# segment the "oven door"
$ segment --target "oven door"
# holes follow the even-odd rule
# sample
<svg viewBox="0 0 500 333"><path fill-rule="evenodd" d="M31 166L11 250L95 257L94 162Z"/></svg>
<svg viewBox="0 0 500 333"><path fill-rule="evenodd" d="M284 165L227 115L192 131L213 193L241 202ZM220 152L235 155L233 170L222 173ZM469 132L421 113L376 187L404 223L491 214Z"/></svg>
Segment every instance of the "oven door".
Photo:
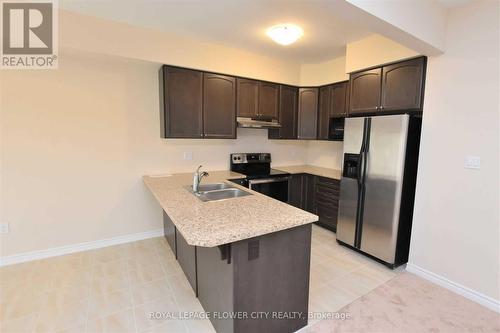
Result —
<svg viewBox="0 0 500 333"><path fill-rule="evenodd" d="M284 177L277 177L261 179L248 180L249 188L253 190L281 201L287 203L288 201L289 182L290 176Z"/></svg>

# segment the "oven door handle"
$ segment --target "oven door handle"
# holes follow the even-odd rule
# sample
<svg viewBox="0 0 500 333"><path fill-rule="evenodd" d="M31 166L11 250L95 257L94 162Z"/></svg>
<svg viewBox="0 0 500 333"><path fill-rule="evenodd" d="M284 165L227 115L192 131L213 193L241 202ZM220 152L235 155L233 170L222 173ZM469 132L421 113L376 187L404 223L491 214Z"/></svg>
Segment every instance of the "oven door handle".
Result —
<svg viewBox="0 0 500 333"><path fill-rule="evenodd" d="M261 179L249 180L249 184L250 188L254 185L258 184L269 183L280 182L289 181L291 177L289 176L285 177L280 177Z"/></svg>

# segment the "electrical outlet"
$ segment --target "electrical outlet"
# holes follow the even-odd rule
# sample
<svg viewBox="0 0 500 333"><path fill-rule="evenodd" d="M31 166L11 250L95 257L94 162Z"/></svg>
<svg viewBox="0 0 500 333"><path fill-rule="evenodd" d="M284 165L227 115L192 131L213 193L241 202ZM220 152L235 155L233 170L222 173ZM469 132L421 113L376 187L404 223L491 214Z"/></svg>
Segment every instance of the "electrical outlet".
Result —
<svg viewBox="0 0 500 333"><path fill-rule="evenodd" d="M186 160L192 160L193 156L192 152L184 152L183 155L183 159Z"/></svg>
<svg viewBox="0 0 500 333"><path fill-rule="evenodd" d="M471 169L480 169L480 158L479 156L475 156L467 155L464 160L464 168Z"/></svg>
<svg viewBox="0 0 500 333"><path fill-rule="evenodd" d="M9 231L9 224L7 223L1 223L0 226L0 233L8 233Z"/></svg>

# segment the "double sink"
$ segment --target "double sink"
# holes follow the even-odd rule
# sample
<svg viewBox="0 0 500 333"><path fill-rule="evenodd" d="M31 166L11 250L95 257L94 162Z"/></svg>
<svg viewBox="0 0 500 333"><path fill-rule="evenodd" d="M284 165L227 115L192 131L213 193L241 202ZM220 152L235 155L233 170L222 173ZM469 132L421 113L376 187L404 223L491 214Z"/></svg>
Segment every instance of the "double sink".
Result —
<svg viewBox="0 0 500 333"><path fill-rule="evenodd" d="M211 201L217 201L245 196L252 195L251 193L244 191L229 184L225 183L215 183L211 184L199 184L199 190L197 193L193 192L192 186L186 186L186 189L195 195L199 199L204 202Z"/></svg>

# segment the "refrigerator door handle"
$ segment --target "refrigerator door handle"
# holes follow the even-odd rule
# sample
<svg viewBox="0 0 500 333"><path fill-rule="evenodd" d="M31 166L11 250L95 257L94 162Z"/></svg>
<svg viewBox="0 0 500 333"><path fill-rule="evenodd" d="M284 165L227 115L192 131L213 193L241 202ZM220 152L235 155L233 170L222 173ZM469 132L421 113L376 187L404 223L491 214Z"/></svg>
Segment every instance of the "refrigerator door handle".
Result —
<svg viewBox="0 0 500 333"><path fill-rule="evenodd" d="M357 212L355 237L354 242L354 246L358 248L361 246L362 229L363 221L364 210L365 192L365 183L368 154L370 136L371 122L371 118L365 118L364 120L362 144L360 149L358 181L358 203Z"/></svg>

